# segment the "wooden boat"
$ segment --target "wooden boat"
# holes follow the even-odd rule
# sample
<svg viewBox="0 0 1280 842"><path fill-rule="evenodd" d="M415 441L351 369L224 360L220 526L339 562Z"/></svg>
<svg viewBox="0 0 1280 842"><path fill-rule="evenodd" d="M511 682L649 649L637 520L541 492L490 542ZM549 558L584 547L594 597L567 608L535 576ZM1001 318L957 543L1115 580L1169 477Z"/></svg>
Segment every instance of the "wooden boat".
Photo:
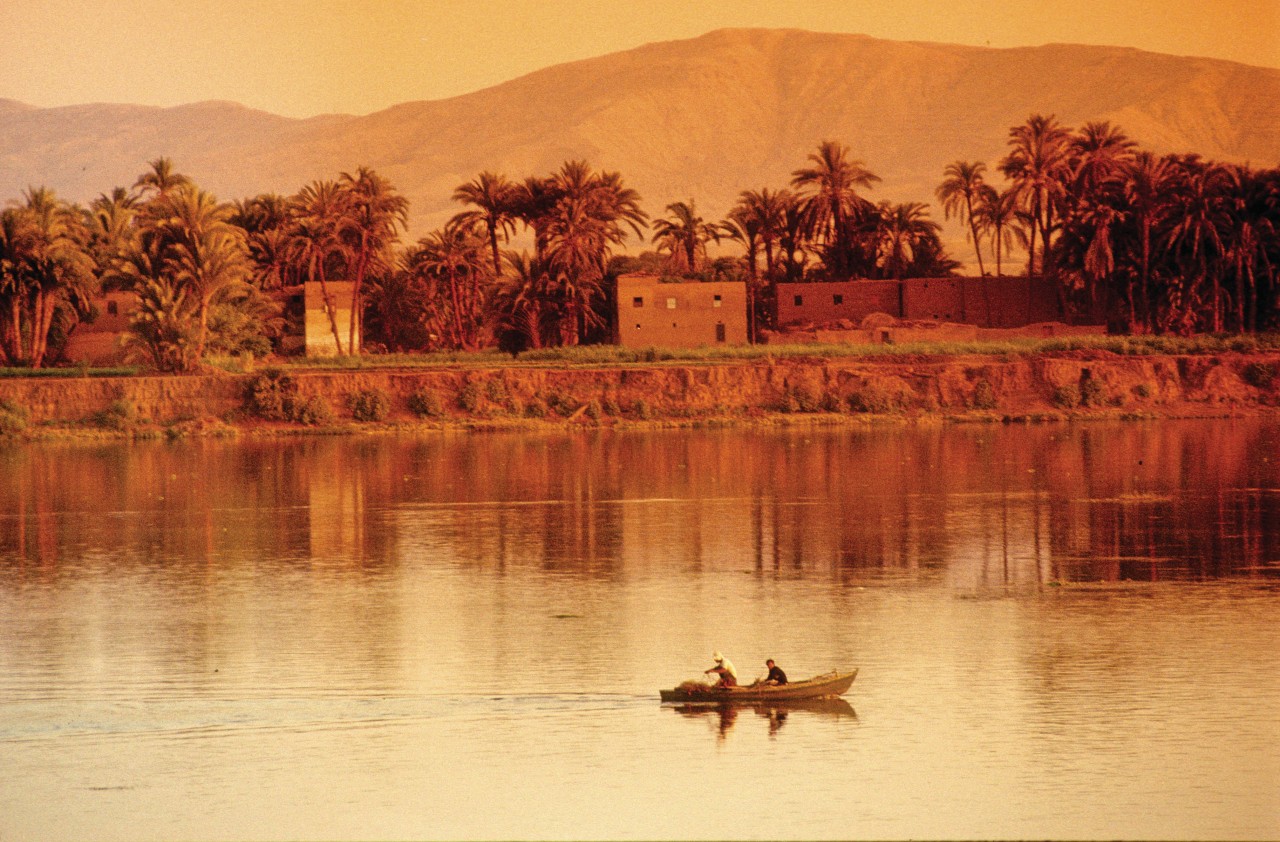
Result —
<svg viewBox="0 0 1280 842"><path fill-rule="evenodd" d="M754 684L731 687L724 687L696 682L686 682L673 690L660 690L661 702L701 703L712 704L740 703L751 704L762 702L812 699L841 696L848 691L858 673L855 669L849 672L832 672L801 681L796 681L783 685Z"/></svg>

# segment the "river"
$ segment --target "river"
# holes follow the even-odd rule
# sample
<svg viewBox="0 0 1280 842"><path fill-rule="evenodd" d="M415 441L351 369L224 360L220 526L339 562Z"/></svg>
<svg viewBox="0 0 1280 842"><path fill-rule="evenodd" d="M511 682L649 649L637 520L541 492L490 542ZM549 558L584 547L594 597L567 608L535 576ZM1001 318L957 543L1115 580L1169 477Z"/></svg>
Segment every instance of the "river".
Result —
<svg viewBox="0 0 1280 842"><path fill-rule="evenodd" d="M737 838L1280 838L1280 421L1258 420L509 434L41 444L0 448L0 839ZM721 649L750 681L771 656L795 679L850 666L860 672L845 702L794 708L692 709L658 703L657 690L699 677Z"/></svg>

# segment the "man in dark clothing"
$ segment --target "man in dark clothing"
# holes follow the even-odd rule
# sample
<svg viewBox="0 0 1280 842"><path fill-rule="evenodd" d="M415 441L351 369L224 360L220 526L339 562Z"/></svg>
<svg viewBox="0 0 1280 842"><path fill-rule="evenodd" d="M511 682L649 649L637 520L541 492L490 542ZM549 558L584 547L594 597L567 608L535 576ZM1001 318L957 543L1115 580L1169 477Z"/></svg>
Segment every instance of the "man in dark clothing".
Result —
<svg viewBox="0 0 1280 842"><path fill-rule="evenodd" d="M768 659L765 664L769 669L768 675L763 683L767 685L785 685L788 681L784 672L775 663L773 659Z"/></svg>

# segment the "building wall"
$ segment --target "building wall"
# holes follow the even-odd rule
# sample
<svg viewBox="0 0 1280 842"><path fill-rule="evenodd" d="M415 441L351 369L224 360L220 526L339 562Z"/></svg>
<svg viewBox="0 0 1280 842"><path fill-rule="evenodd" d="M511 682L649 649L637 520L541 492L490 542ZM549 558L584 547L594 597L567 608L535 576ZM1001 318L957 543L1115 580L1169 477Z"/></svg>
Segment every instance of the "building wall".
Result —
<svg viewBox="0 0 1280 842"><path fill-rule="evenodd" d="M868 315L877 312L908 320L931 320L975 325L986 328L1009 328L1063 319L1056 292L1050 284L1040 279L989 278L933 278L880 281L863 280L833 283L782 284L778 288L778 325L783 326L807 323L828 324L843 319L858 324Z"/></svg>
<svg viewBox="0 0 1280 842"><path fill-rule="evenodd" d="M326 356L337 356L338 352L329 318L325 311L321 283L308 281L305 285L305 355L309 357ZM326 286L335 308L335 318L344 353L351 353L347 346L352 314L350 305L353 286L353 282L329 281ZM361 338L357 327L356 336L356 346L360 348Z"/></svg>
<svg viewBox="0 0 1280 842"><path fill-rule="evenodd" d="M625 347L693 347L721 344L743 344L747 343L746 288L742 282L697 282L661 283L657 275L622 275L618 279L618 343Z"/></svg>
<svg viewBox="0 0 1280 842"><path fill-rule="evenodd" d="M848 282L780 284L777 289L778 325L802 322L827 323L843 319L858 324L870 313L885 313L898 317L901 311L899 284L895 281L876 281L865 280Z"/></svg>
<svg viewBox="0 0 1280 842"><path fill-rule="evenodd" d="M93 304L98 314L93 322L82 322L72 331L62 355L69 363L105 366L120 364L124 359L124 352L121 346L121 337L128 328L131 316L138 306L138 297L133 292L115 291L94 298Z"/></svg>

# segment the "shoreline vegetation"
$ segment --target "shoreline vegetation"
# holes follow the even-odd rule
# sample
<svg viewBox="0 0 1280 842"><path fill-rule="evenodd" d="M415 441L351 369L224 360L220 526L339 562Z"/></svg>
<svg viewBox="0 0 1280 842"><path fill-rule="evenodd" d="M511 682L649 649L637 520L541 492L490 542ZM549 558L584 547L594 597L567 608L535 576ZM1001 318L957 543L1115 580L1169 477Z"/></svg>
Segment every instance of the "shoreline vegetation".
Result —
<svg viewBox="0 0 1280 842"><path fill-rule="evenodd" d="M588 346L512 355L492 352L256 362L252 357L220 358L193 375L154 374L125 369L0 370L0 441L32 441L83 438L127 439L404 432L588 430L710 426L861 425L870 423L1051 422L1103 419L1131 420L1280 414L1280 335L1199 336L1195 337L1077 337L1048 340L889 346L752 346L706 349L627 349L614 346Z"/></svg>
<svg viewBox="0 0 1280 842"><path fill-rule="evenodd" d="M743 190L723 219L704 218L691 196L652 218L622 174L568 159L554 172L514 179L488 170L457 186L451 198L463 207L444 227L403 246L409 204L388 179L367 167L309 183L290 196L267 194L224 203L159 157L133 182L80 207L36 186L0 210L0 379L0 438L23 440L83 436L157 437L383 430L434 430L959 420L990 421L1178 417L1274 412L1280 403L1280 170L1206 161L1196 154L1154 154L1106 121L1068 128L1049 115L1034 114L1008 131L1008 152L996 163L953 160L934 193L944 215L965 227L981 278L1024 277L1047 283L1065 325L1106 326L1111 335L999 341L874 345L780 345L793 325L779 324L778 299L815 282L955 277L961 265L947 253L927 203L868 199L880 178L839 141L821 140L784 184ZM692 349L618 347L617 278L635 272L679 282L732 281L745 287L748 345ZM93 358L69 353L79 326L101 318L100 302L117 321L104 323L116 353ZM289 357L317 328L337 358ZM741 254L711 257L712 243L734 243ZM506 248L520 234L532 239L532 251ZM126 360L98 370L75 360Z"/></svg>
<svg viewBox="0 0 1280 842"><path fill-rule="evenodd" d="M214 356L277 356L320 337L340 356L500 349L508 353L618 342L617 278L643 272L665 280L742 282L746 291L747 338L754 343L780 331L778 299L811 283L955 277L962 264L947 253L929 204L867 198L882 179L840 141L823 139L783 186L746 187L722 219L703 217L692 195L652 217L620 171L597 170L585 160L566 160L555 172L514 178L487 170L456 186L451 198L463 207L443 227L403 246L409 202L386 177L365 166L305 185L292 195L266 194L223 202L161 156L129 188L117 187L83 207L34 185L0 211L0 364L37 369L94 359L71 349L79 326L99 319L99 303L125 325L109 325L126 360L163 372L199 372ZM945 220L954 217L965 230L981 278L1024 277L1047 284L1063 323L1106 326L1114 334L1174 336L1280 330L1280 169L1212 162L1193 153L1156 155L1106 121L1067 128L1050 115L1034 114L1008 131L1006 154L990 168L983 161L955 160L944 167L935 194ZM738 253L712 257L712 244L734 244ZM509 248L523 234L533 251ZM310 284L316 300L296 301Z"/></svg>

